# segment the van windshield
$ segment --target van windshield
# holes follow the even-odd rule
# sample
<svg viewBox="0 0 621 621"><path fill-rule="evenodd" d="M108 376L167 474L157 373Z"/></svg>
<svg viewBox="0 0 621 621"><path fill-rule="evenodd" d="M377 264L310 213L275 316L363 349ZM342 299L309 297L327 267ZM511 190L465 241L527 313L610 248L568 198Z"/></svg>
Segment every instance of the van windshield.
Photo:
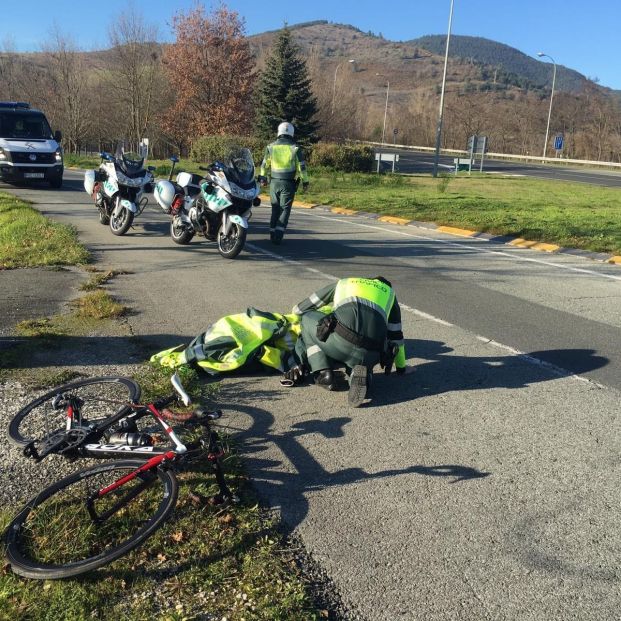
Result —
<svg viewBox="0 0 621 621"><path fill-rule="evenodd" d="M0 111L0 138L10 139L33 140L47 140L53 138L52 132L47 120L43 114L34 112Z"/></svg>

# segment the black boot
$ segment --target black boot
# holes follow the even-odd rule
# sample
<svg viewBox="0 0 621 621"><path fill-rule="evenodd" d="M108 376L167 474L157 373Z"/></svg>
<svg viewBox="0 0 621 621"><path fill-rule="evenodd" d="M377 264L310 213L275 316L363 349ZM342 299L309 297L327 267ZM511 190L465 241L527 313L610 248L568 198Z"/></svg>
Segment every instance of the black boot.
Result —
<svg viewBox="0 0 621 621"><path fill-rule="evenodd" d="M353 407L359 407L363 402L367 396L367 390L371 381L371 373L366 366L360 365L353 366L350 376L349 381L350 386L348 394L348 403Z"/></svg>
<svg viewBox="0 0 621 621"><path fill-rule="evenodd" d="M315 383L319 386L325 389L330 391L334 390L335 385L335 381L333 372L329 368L324 370L320 371L315 375Z"/></svg>

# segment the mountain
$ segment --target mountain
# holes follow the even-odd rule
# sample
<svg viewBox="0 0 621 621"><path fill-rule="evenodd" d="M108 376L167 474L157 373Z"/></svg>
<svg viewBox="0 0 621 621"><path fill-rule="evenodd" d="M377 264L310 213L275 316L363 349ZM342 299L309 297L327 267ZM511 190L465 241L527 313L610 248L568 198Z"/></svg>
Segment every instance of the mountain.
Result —
<svg viewBox="0 0 621 621"><path fill-rule="evenodd" d="M302 49L307 58L315 58L326 71L350 59L356 59L354 70L368 95L378 81L376 73L388 79L397 92L411 92L423 89L435 89L440 82L446 39L446 35L430 35L403 42L387 40L380 35L363 31L350 25L330 23L325 19L288 26L296 42ZM553 70L550 62L543 62L505 44L479 37L453 35L450 41L448 82L467 92L516 88L543 94L551 88ZM579 93L589 86L609 95L612 91L597 84L575 70L557 64L556 90L571 93ZM250 36L249 40L261 68L261 61L278 31L274 30Z"/></svg>
<svg viewBox="0 0 621 621"><path fill-rule="evenodd" d="M449 56L453 58L457 57L468 60L481 65L485 65L501 71L514 82L520 81L536 88L551 87L553 70L550 62L543 62L512 47L495 41L479 37L456 35L452 35L450 41ZM557 64L556 88L570 92L580 92L589 80L584 76L576 71ZM408 44L423 48L435 54L445 55L446 35L428 35L409 41Z"/></svg>

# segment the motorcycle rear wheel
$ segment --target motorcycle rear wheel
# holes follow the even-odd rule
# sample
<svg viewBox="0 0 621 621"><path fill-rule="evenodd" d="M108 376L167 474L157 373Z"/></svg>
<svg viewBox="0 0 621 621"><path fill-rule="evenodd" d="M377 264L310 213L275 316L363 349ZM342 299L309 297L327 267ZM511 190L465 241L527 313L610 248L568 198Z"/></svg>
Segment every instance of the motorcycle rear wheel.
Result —
<svg viewBox="0 0 621 621"><path fill-rule="evenodd" d="M118 216L114 216L114 210L110 216L109 224L111 230L114 235L121 236L125 234L131 226L134 218L134 213L125 208L123 208Z"/></svg>
<svg viewBox="0 0 621 621"><path fill-rule="evenodd" d="M186 226L175 224L175 218L171 219L170 231L171 237L174 242L180 245L185 245L189 244L194 235L194 230L189 230Z"/></svg>
<svg viewBox="0 0 621 621"><path fill-rule="evenodd" d="M222 225L218 232L217 239L218 249L220 253L224 258L233 259L240 253L244 246L246 238L246 229L235 223L231 223L228 235L224 235Z"/></svg>

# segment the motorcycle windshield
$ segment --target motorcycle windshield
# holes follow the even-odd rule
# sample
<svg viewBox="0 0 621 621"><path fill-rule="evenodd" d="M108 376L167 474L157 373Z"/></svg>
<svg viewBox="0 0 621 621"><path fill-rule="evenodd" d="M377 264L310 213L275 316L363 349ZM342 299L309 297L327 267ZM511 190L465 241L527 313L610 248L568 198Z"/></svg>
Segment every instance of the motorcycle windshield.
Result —
<svg viewBox="0 0 621 621"><path fill-rule="evenodd" d="M132 177L142 173L144 165L144 158L136 153L126 152L122 144L118 144L116 151L116 163L122 172L129 177Z"/></svg>
<svg viewBox="0 0 621 621"><path fill-rule="evenodd" d="M255 170L254 163L251 152L248 148L241 148L237 147L232 149L222 161L226 169L225 173L228 180L240 186L245 186L254 180Z"/></svg>

